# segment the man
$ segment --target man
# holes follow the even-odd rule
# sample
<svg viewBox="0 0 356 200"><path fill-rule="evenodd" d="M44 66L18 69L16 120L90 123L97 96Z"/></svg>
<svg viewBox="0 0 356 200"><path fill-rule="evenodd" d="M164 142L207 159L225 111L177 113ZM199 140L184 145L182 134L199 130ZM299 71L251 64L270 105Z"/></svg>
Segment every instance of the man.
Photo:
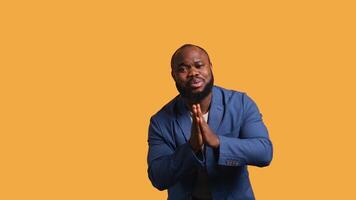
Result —
<svg viewBox="0 0 356 200"><path fill-rule="evenodd" d="M175 51L171 60L171 73L180 94L167 104L157 113L150 120L148 141L149 145L148 158L148 175L153 185L160 190L168 189L168 199L174 200L193 199L237 199L246 200L255 199L249 179L247 165L263 167L269 165L272 159L272 144L269 139L268 132L262 120L262 116L253 100L244 93L225 89L214 85L214 77L212 71L212 64L206 51L201 47L187 43Z"/></svg>

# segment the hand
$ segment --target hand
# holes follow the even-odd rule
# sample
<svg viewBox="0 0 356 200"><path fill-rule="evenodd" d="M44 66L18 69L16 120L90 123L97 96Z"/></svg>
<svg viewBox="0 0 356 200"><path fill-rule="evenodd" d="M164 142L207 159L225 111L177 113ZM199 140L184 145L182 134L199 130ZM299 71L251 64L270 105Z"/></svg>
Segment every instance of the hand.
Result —
<svg viewBox="0 0 356 200"><path fill-rule="evenodd" d="M199 118L198 114L197 107L198 106L194 105L192 107L193 116L192 114L192 120L191 137L190 136L189 142L192 148L195 152L197 152L201 150L203 146L203 141L201 132L200 127L198 123Z"/></svg>
<svg viewBox="0 0 356 200"><path fill-rule="evenodd" d="M217 135L211 130L209 126L205 121L203 117L203 115L201 111L200 106L198 103L196 106L197 116L197 120L196 120L200 130L204 144L205 144L213 148L218 148L220 145L220 141Z"/></svg>

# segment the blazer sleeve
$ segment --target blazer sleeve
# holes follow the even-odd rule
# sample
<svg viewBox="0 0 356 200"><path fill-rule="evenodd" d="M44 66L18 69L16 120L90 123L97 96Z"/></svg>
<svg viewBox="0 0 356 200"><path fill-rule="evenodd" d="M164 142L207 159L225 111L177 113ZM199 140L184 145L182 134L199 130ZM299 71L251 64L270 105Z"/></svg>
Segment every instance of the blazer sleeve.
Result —
<svg viewBox="0 0 356 200"><path fill-rule="evenodd" d="M241 126L239 138L236 138L218 135L220 142L220 146L218 150L218 164L228 166L235 166L250 165L257 166L261 167L269 165L272 159L273 155L273 147L271 142L269 138L268 131L262 120L262 115L259 110L257 106L253 100L244 93L242 97L243 115L242 124Z"/></svg>
<svg viewBox="0 0 356 200"><path fill-rule="evenodd" d="M204 165L204 158L201 153L195 154L188 142L174 149L172 147L163 136L164 134L160 128L159 124L151 117L149 128L148 145L149 143L148 158L148 175L150 180L154 187L160 190L164 190L168 188L176 183L184 176L190 173L195 167ZM173 133L165 133L168 135L173 135Z"/></svg>

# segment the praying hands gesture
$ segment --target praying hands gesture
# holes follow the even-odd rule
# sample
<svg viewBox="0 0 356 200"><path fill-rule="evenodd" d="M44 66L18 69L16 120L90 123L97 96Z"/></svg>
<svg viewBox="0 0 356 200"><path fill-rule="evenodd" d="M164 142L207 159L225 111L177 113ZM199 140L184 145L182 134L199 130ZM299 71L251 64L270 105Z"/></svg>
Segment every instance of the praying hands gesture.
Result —
<svg viewBox="0 0 356 200"><path fill-rule="evenodd" d="M192 107L192 121L191 136L189 140L189 142L195 152L197 152L201 150L204 144L205 144L213 148L218 148L220 144L219 138L218 138L216 134L212 131L207 123L204 119L199 104L193 104Z"/></svg>

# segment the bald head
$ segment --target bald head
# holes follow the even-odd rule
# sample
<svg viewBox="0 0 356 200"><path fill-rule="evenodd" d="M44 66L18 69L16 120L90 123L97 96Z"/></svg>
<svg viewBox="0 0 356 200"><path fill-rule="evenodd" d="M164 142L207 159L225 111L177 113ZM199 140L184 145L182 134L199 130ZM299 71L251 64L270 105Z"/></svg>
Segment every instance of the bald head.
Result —
<svg viewBox="0 0 356 200"><path fill-rule="evenodd" d="M192 44L184 44L175 51L171 58L171 68L173 68L177 63L177 61L182 60L182 57L184 57L184 51L188 49L193 49L198 51L206 56L209 62L210 65L211 63L211 62L208 54L206 50L199 46Z"/></svg>

